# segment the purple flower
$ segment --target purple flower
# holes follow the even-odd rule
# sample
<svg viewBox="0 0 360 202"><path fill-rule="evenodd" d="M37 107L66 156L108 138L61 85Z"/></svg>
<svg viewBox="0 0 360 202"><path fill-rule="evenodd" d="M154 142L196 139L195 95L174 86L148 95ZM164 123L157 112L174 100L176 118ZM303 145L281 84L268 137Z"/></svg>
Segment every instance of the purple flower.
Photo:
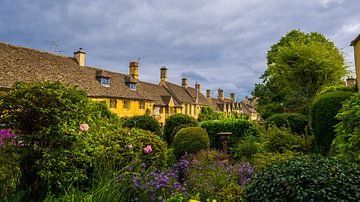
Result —
<svg viewBox="0 0 360 202"><path fill-rule="evenodd" d="M15 145L16 143L17 142L13 139L12 138L16 136L12 133L11 132L11 131L7 129L3 129L1 130L0 131L0 145L2 145L6 143L7 139L10 139L11 137L11 143Z"/></svg>

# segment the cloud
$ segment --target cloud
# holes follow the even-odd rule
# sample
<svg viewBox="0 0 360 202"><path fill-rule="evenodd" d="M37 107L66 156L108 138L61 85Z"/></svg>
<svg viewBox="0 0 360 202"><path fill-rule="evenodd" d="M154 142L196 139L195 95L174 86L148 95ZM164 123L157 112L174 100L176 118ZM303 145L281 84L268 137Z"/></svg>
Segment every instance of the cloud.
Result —
<svg viewBox="0 0 360 202"><path fill-rule="evenodd" d="M219 88L223 88L226 96L229 92L234 92L240 97L249 96L254 84L260 82L259 79L266 67L266 54L272 44L276 43L284 35L293 29L300 29L306 32L316 31L322 33L348 54L347 61L352 62L352 49L348 43L359 33L360 5L357 0L347 0L345 4L338 0L322 0L314 1L292 0L266 0L240 1L228 0L219 1L211 0L186 0L178 1L156 0L109 0L101 1L79 0L72 1L66 0L58 1L24 0L1 0L0 5L0 41L48 51L52 48L47 40L56 40L61 50L65 50L67 55L71 56L79 47L83 47L87 54L86 63L91 66L100 67L124 73L128 73L128 65L130 61L140 58L140 78L155 83L159 82L159 70L161 66L167 65L169 80L175 83L181 83L180 75L184 72L188 73L190 82L201 81L202 89L211 89L215 92Z"/></svg>

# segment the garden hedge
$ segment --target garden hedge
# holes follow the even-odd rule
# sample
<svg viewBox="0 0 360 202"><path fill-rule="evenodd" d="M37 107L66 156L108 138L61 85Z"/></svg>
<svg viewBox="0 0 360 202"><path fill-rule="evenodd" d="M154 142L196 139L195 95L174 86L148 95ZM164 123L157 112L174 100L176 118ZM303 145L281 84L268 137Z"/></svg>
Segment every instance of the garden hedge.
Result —
<svg viewBox="0 0 360 202"><path fill-rule="evenodd" d="M137 128L147 130L152 132L160 136L162 135L161 129L159 124L157 120L154 118L150 116L146 115L142 115L140 116L134 116L127 119L122 123L123 127L132 128Z"/></svg>
<svg viewBox="0 0 360 202"><path fill-rule="evenodd" d="M221 149L222 147L219 135L217 134L220 132L230 132L233 134L230 136L229 143L229 147L230 149L236 147L237 143L240 141L241 137L243 137L247 135L258 135L258 129L256 124L250 120L246 119L239 119L227 118L229 119L216 120L206 121L201 123L201 127L205 129L207 132L209 136L210 140L210 145L212 148Z"/></svg>
<svg viewBox="0 0 360 202"><path fill-rule="evenodd" d="M305 128L307 125L308 120L307 122L306 116L302 115L303 114L291 113L282 113L278 114L275 114L268 118L265 123L267 127L268 127L273 124L280 128L282 127L289 128L290 128L293 133L301 135L305 135Z"/></svg>
<svg viewBox="0 0 360 202"><path fill-rule="evenodd" d="M249 201L360 201L360 169L358 165L348 163L336 160L332 158L324 158L320 156L304 156L302 157L297 157L291 160L281 163L271 165L256 173L251 184L246 187L247 199Z"/></svg>
<svg viewBox="0 0 360 202"><path fill-rule="evenodd" d="M186 126L186 127L190 127L190 126L194 127L198 126L198 124L196 120L192 117L188 115L182 114L176 114L169 116L166 120L164 128L164 132L163 135L165 140L170 146L176 133L182 128Z"/></svg>
<svg viewBox="0 0 360 202"><path fill-rule="evenodd" d="M327 155L330 149L330 145L335 137L334 126L339 122L335 117L341 107L343 102L355 93L348 91L333 91L331 92L325 93L318 96L316 98L313 102L310 109L310 125L312 134L315 136L315 141L320 150L322 154Z"/></svg>

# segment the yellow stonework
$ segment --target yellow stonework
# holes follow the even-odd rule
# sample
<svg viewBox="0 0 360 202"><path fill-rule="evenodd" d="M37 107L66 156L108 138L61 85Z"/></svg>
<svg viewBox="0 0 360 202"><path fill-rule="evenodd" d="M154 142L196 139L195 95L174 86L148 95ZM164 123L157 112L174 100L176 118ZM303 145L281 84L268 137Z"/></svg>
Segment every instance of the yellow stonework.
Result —
<svg viewBox="0 0 360 202"><path fill-rule="evenodd" d="M356 74L356 78L358 87L360 90L360 40L356 42L355 41L354 48L354 56L355 60Z"/></svg>
<svg viewBox="0 0 360 202"><path fill-rule="evenodd" d="M90 98L93 100L99 102L105 102L109 109L120 117L129 117L138 115L142 115L149 114L153 111L153 107L154 103L153 101L135 100L127 99L119 99L99 98ZM143 102L143 108L140 108L141 102ZM127 107L123 106L128 103Z"/></svg>

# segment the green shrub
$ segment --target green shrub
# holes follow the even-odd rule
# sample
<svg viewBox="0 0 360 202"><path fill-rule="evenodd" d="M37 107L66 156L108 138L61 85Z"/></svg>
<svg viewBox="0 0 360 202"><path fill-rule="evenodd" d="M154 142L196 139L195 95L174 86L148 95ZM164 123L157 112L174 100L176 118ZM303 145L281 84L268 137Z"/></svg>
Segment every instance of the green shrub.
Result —
<svg viewBox="0 0 360 202"><path fill-rule="evenodd" d="M8 128L15 132L17 141L21 144L12 148L18 157L18 161L21 175L17 189L21 191L29 191L25 197L28 199L40 199L50 190L56 193L60 190L66 189L72 185L86 186L89 174L91 171L91 152L93 149L83 139L94 132L96 127L100 127L101 119L112 120L116 121L116 116L114 116L100 104L95 103L89 100L86 93L74 87L66 86L56 82L37 82L35 83L19 83L9 92L0 96L0 122L6 124ZM79 131L79 124L87 124L91 128L87 131Z"/></svg>
<svg viewBox="0 0 360 202"><path fill-rule="evenodd" d="M277 152L282 153L286 151L291 151L306 152L310 150L309 145L306 139L300 136L293 135L289 129L285 129L285 128L280 129L276 127L271 127L265 132L266 133L261 135L261 140L263 148L264 149L268 152Z"/></svg>
<svg viewBox="0 0 360 202"><path fill-rule="evenodd" d="M199 127L187 127L189 128L184 128L177 132L174 138L173 143L173 149L175 157L178 159L186 153L191 154L191 153L195 153L203 149L208 149L210 145L209 140L208 134L207 134L206 130L203 129Z"/></svg>
<svg viewBox="0 0 360 202"><path fill-rule="evenodd" d="M98 145L94 154L96 159L95 162L106 162L110 165L116 167L115 169L118 170L132 162L134 160L139 160L149 166L166 166L167 158L167 146L165 142L157 135L153 133L141 129L115 128L115 129L103 131L100 135L101 135L96 142ZM150 144L152 152L146 153L143 149L149 146Z"/></svg>
<svg viewBox="0 0 360 202"><path fill-rule="evenodd" d="M330 149L330 146L335 136L334 127L338 122L338 121L335 117L341 107L343 102L353 95L353 92L347 91L334 91L319 95L314 101L311 106L310 111L310 123L311 131L315 138L316 143L320 150L323 155L327 155Z"/></svg>
<svg viewBox="0 0 360 202"><path fill-rule="evenodd" d="M286 128L290 128L293 133L301 135L305 135L305 128L307 125L307 121L306 116L302 115L303 114L291 113L282 113L278 114L275 114L268 118L265 123L268 128L270 125L274 125L280 128L284 127Z"/></svg>
<svg viewBox="0 0 360 202"><path fill-rule="evenodd" d="M359 114L360 108L360 94L358 93L346 101L343 105L336 117L341 121L336 125L336 136L333 142L332 142L330 154L338 158L343 159L347 159L353 161L360 162L360 112Z"/></svg>
<svg viewBox="0 0 360 202"><path fill-rule="evenodd" d="M164 128L164 139L170 146L176 133L182 128L183 128L182 125L186 125L187 127L192 126L194 127L199 125L198 124L197 121L192 117L188 115L182 114L174 114L167 118L166 121Z"/></svg>
<svg viewBox="0 0 360 202"><path fill-rule="evenodd" d="M263 170L256 173L251 184L246 188L247 200L252 201L360 201L360 195L359 191L360 187L360 170L358 166L352 165L330 158L323 158L320 156L306 156L302 157L298 157L282 163L270 165Z"/></svg>
<svg viewBox="0 0 360 202"><path fill-rule="evenodd" d="M161 129L159 124L156 119L150 116L146 115L142 115L140 116L134 116L129 118L123 122L123 127L134 128L138 128L150 131L160 136L162 135Z"/></svg>
<svg viewBox="0 0 360 202"><path fill-rule="evenodd" d="M205 129L207 132L209 136L210 140L210 145L212 148L221 149L222 147L218 133L221 132L231 132L232 134L230 137L229 142L229 146L230 150L235 147L241 138L242 137L249 135L255 135L255 137L258 133L258 127L255 123L250 120L246 119L236 119L229 118L225 119L219 120L214 120L208 121L201 123L201 127Z"/></svg>
<svg viewBox="0 0 360 202"><path fill-rule="evenodd" d="M238 160L245 162L253 162L253 157L257 152L258 154L258 138L254 136L250 135L248 136L246 136L240 139L237 146L231 149L231 153L234 160Z"/></svg>
<svg viewBox="0 0 360 202"><path fill-rule="evenodd" d="M290 125L287 119L285 114L281 113L279 114L275 114L270 117L266 119L266 123L265 123L267 127L271 127L269 126L274 125L279 128L288 128Z"/></svg>

